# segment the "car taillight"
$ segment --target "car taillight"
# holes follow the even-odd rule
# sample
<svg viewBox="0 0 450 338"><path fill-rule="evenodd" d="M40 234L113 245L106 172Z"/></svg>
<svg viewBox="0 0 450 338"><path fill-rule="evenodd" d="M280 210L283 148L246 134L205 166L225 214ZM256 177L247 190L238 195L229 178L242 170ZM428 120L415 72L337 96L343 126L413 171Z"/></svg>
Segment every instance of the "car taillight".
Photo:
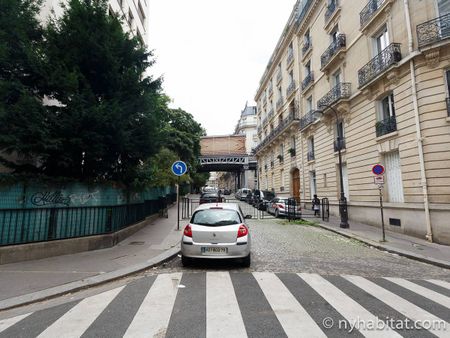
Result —
<svg viewBox="0 0 450 338"><path fill-rule="evenodd" d="M248 230L246 226L244 225L240 225L238 232L238 233L237 237L240 238L238 237L243 237L247 235L248 234Z"/></svg>
<svg viewBox="0 0 450 338"><path fill-rule="evenodd" d="M185 227L184 231L184 235L188 237L191 237L192 239L192 229L190 225L189 224Z"/></svg>
<svg viewBox="0 0 450 338"><path fill-rule="evenodd" d="M278 204L278 206L280 209L284 209L284 205L280 204Z"/></svg>

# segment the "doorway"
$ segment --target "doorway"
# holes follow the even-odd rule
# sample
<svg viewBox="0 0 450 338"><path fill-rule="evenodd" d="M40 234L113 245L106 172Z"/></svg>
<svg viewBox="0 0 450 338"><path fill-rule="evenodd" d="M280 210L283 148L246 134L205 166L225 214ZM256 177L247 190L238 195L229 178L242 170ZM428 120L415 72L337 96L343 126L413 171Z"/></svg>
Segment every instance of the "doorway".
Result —
<svg viewBox="0 0 450 338"><path fill-rule="evenodd" d="M300 172L298 168L295 168L292 172L292 195L296 200L299 204L300 202Z"/></svg>

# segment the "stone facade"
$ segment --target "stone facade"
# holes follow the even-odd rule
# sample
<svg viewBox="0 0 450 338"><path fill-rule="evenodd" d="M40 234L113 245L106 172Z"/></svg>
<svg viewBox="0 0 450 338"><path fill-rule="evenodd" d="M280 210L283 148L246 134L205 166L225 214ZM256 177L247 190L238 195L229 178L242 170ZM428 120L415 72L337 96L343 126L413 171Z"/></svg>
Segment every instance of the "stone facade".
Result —
<svg viewBox="0 0 450 338"><path fill-rule="evenodd" d="M308 203L314 193L329 199L332 213L338 214L337 205L340 191L338 149L342 152L344 189L347 200L350 220L363 221L377 226L381 224L378 188L374 181L371 167L380 162L386 169L383 191L385 203L385 223L389 229L429 239L441 243L450 244L450 116L449 102L450 70L450 28L450 1L416 1L386 0L344 1L307 0L297 2L261 80L255 99L258 109L258 135L260 143L256 150L260 186L265 189L274 189L277 194L293 195Z"/></svg>

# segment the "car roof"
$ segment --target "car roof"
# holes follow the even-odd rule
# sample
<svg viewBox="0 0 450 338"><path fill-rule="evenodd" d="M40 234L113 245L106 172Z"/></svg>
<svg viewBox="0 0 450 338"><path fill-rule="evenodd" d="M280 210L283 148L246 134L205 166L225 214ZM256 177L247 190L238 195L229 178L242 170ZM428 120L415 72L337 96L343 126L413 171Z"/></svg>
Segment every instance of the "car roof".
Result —
<svg viewBox="0 0 450 338"><path fill-rule="evenodd" d="M213 208L217 208L217 207L230 210L234 210L239 212L239 207L237 203L204 203L197 207L195 211L209 209Z"/></svg>

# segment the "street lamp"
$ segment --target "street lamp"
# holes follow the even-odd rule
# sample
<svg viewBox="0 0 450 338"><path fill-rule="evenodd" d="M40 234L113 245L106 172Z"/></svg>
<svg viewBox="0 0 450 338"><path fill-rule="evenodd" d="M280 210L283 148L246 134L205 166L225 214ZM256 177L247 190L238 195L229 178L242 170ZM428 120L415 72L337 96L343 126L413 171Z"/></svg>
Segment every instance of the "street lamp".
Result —
<svg viewBox="0 0 450 338"><path fill-rule="evenodd" d="M341 151L343 138L341 134L341 131L338 124L339 120L337 111L330 105L324 104L320 106L321 109L314 111L317 118L324 115L324 109L330 109L334 113L336 118L337 134L337 144L339 160L340 185L339 211L341 220L340 225L341 228L349 228L348 219L347 200L345 196L344 189L343 175L342 166L342 158Z"/></svg>

